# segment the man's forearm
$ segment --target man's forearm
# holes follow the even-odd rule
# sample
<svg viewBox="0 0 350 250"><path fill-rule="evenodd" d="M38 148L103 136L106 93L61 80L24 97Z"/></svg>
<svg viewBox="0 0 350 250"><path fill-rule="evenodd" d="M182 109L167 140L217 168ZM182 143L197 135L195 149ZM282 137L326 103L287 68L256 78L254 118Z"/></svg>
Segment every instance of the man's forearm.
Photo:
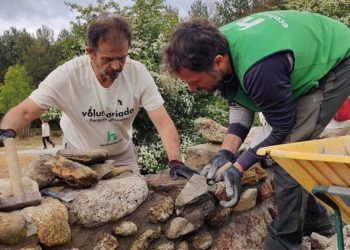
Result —
<svg viewBox="0 0 350 250"><path fill-rule="evenodd" d="M168 123L167 126L162 128L159 132L165 150L169 161L173 160L177 160L182 161L181 159L180 148L180 142L178 134L176 129L172 121L169 125Z"/></svg>
<svg viewBox="0 0 350 250"><path fill-rule="evenodd" d="M21 129L28 125L32 120L40 116L40 114L45 111L44 110L40 108L29 99L27 99L15 107L13 108L8 112L6 114L2 120L0 126L3 129L12 129L16 131L16 133Z"/></svg>
<svg viewBox="0 0 350 250"><path fill-rule="evenodd" d="M151 111L148 111L148 115L155 126L160 136L169 161L174 160L181 161L180 146L180 142L178 134L175 125L163 106Z"/></svg>
<svg viewBox="0 0 350 250"><path fill-rule="evenodd" d="M226 149L234 153L235 154L237 153L239 149L242 144L242 142L241 138L233 134L226 134L224 140L222 144L222 148L225 149ZM244 172L244 170L242 166L237 162L235 162L234 165L239 171L240 173Z"/></svg>
<svg viewBox="0 0 350 250"><path fill-rule="evenodd" d="M24 119L21 110L18 109L18 107L14 107L5 115L1 122L1 128L4 129L8 129L8 128L12 129L16 131L16 133L22 128L26 126L29 122Z"/></svg>
<svg viewBox="0 0 350 250"><path fill-rule="evenodd" d="M224 140L222 144L222 148L225 149L226 149L234 153L234 154L237 153L242 143L242 142L241 138L233 134L226 134L224 138Z"/></svg>

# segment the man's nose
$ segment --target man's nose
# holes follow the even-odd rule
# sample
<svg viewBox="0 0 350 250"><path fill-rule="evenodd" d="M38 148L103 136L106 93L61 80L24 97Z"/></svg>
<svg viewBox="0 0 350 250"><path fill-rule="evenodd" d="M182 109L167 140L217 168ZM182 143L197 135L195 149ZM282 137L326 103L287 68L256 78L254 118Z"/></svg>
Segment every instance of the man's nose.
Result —
<svg viewBox="0 0 350 250"><path fill-rule="evenodd" d="M121 69L122 66L120 61L117 59L115 60L113 60L111 64L111 66L114 70L118 70Z"/></svg>

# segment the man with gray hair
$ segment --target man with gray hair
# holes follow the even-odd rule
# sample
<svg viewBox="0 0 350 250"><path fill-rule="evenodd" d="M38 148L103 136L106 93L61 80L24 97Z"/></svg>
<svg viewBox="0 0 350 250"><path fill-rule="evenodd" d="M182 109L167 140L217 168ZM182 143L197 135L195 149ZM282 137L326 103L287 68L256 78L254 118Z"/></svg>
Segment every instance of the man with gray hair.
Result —
<svg viewBox="0 0 350 250"><path fill-rule="evenodd" d="M195 172L182 163L180 154L178 134L172 120L163 106L164 102L151 75L143 64L128 57L128 52L131 42L131 31L127 21L120 17L104 16L92 22L88 29L88 45L86 49L87 55L80 56L65 63L52 71L33 93L25 100L6 114L1 123L0 140L6 137L15 137L16 133L49 108L56 108L63 111L60 125L64 134L64 144L67 149L95 149L99 148L108 150L110 157L120 166L124 165L132 166L134 172L138 174L136 149L132 141L132 124L141 107L145 109L150 119L157 129L168 157L171 177L183 176L188 178Z"/></svg>

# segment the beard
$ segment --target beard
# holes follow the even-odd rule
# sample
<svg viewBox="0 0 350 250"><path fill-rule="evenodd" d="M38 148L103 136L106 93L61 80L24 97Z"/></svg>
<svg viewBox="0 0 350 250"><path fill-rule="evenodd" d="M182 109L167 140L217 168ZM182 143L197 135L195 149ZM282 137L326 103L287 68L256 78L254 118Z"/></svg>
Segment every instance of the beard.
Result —
<svg viewBox="0 0 350 250"><path fill-rule="evenodd" d="M217 90L220 90L220 88L222 84L223 81L225 81L225 78L228 76L222 72L218 71L210 71L212 72L207 72L212 76L214 84L213 83L211 87L210 85L210 88L205 89L205 91L212 94L213 93Z"/></svg>
<svg viewBox="0 0 350 250"><path fill-rule="evenodd" d="M122 70L120 69L115 70L112 68L108 68L103 72L101 74L102 76L107 79L113 81L118 78L119 75Z"/></svg>

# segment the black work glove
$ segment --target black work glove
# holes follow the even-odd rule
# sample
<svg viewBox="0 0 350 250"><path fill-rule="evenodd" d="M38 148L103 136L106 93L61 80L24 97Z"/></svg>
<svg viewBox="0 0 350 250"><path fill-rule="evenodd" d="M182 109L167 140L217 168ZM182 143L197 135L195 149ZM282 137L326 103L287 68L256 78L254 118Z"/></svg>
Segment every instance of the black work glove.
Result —
<svg viewBox="0 0 350 250"><path fill-rule="evenodd" d="M170 177L174 180L178 179L180 176L186 178L186 179L190 179L191 178L193 174L198 174L198 172L186 166L183 162L175 160L171 160L168 164L170 168Z"/></svg>
<svg viewBox="0 0 350 250"><path fill-rule="evenodd" d="M0 129L0 147L4 147L4 145L3 140L7 138L15 138L16 136L16 132L12 129Z"/></svg>
<svg viewBox="0 0 350 250"><path fill-rule="evenodd" d="M218 171L218 169L222 167L224 165L229 162L234 163L236 159L235 155L230 151L225 149L221 149L211 158L207 164L203 169L201 172L201 175L206 177L208 181L213 180L215 181L213 182L218 182L222 180L224 175L225 171Z"/></svg>
<svg viewBox="0 0 350 250"><path fill-rule="evenodd" d="M241 182L240 180L242 175L237 168L232 165L231 166L230 168L226 170L224 177L225 187L227 196L231 199L228 201L219 201L222 206L227 208L236 205L239 201L240 196L242 189Z"/></svg>

